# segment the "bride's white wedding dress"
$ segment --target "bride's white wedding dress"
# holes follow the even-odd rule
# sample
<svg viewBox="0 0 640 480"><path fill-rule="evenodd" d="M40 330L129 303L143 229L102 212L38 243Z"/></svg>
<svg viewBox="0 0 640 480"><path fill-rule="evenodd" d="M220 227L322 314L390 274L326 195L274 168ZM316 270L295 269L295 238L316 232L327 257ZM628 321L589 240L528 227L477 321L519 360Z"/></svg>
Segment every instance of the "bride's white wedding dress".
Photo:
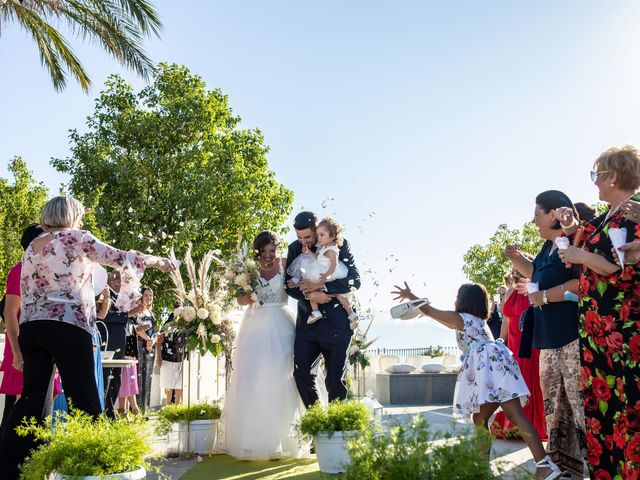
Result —
<svg viewBox="0 0 640 480"><path fill-rule="evenodd" d="M250 306L245 313L236 340L230 386L225 399L222 420L222 438L219 444L221 450L239 459L262 460L284 457L301 457L309 454L309 445L301 445L295 433L294 424L304 410L293 376L293 350L295 334L295 314L287 305L288 297L284 288L284 275L282 271L270 280L261 279L261 285L256 292L260 303Z"/></svg>

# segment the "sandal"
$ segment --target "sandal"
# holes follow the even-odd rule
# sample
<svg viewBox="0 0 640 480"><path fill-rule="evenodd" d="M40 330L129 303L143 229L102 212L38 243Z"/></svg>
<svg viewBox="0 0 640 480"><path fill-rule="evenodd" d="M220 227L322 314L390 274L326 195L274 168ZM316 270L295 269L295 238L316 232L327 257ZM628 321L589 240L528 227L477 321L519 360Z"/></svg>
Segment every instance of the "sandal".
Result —
<svg viewBox="0 0 640 480"><path fill-rule="evenodd" d="M553 480L561 476L563 472L557 464L553 462L551 458L547 454L543 459L537 462L536 463L536 468L547 468L551 470L550 474L545 477L544 480Z"/></svg>

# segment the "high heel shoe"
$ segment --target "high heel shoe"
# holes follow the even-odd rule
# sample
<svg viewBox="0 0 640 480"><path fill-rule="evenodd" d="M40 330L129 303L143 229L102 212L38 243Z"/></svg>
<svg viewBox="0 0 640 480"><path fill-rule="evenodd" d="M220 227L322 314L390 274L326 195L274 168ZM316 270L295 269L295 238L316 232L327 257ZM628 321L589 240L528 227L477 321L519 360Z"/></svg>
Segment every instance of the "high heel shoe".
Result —
<svg viewBox="0 0 640 480"><path fill-rule="evenodd" d="M551 470L550 474L545 477L544 480L553 480L557 478L562 475L562 471L558 465L553 462L551 458L547 455L541 460L536 463L536 468L547 468Z"/></svg>

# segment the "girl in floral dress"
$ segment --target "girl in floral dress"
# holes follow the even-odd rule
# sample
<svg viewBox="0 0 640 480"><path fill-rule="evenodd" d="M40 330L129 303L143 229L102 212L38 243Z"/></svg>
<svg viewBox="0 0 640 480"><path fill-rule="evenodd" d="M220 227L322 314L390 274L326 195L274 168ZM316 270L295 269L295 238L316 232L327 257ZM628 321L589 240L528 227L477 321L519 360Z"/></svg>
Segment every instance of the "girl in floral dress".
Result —
<svg viewBox="0 0 640 480"><path fill-rule="evenodd" d="M517 362L511 352L501 340L495 342L487 324L489 313L489 299L485 287L479 284L465 284L460 287L455 304L455 311L445 311L434 308L428 303L420 308L421 313L456 331L458 345L464 354L463 365L457 379L454 395L454 414L467 421L471 420L475 425L487 428L489 419L500 406L511 422L523 432L524 439L536 461L536 477L548 480L555 479L561 475L561 470L546 454L538 433L523 412L522 404L527 402L529 391L523 378ZM396 286L397 291L391 292L399 299L414 301L419 299L405 282L405 288Z"/></svg>

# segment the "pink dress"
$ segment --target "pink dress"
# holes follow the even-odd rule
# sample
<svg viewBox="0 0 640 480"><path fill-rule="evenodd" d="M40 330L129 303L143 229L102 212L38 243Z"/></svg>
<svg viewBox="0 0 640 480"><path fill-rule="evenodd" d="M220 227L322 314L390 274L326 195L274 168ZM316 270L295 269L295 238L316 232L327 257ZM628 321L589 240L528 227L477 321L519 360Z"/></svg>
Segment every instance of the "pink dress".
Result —
<svg viewBox="0 0 640 480"><path fill-rule="evenodd" d="M508 323L508 333L507 346L513 352L527 386L531 393L528 404L523 407L525 415L531 422L538 432L541 440L546 441L547 437L543 400L540 383L539 370L540 349L532 349L530 359L520 358L517 354L519 350L522 335L519 329L519 320L522 314L529 308L530 304L526 295L522 295L514 291L505 302L503 309L504 318ZM496 415L490 427L490 431L495 438L521 438L517 427L509 421L504 412L500 411Z"/></svg>
<svg viewBox="0 0 640 480"><path fill-rule="evenodd" d="M0 384L0 393L13 396L22 394L23 380L23 373L13 367L13 351L7 337L5 341L3 360L0 369L3 373L2 380ZM20 296L20 279L22 267L22 263L18 262L10 271L7 277L6 288L6 295L13 295ZM57 370L54 380L54 394L61 394L60 379ZM20 311L18 314L18 321L20 318Z"/></svg>

